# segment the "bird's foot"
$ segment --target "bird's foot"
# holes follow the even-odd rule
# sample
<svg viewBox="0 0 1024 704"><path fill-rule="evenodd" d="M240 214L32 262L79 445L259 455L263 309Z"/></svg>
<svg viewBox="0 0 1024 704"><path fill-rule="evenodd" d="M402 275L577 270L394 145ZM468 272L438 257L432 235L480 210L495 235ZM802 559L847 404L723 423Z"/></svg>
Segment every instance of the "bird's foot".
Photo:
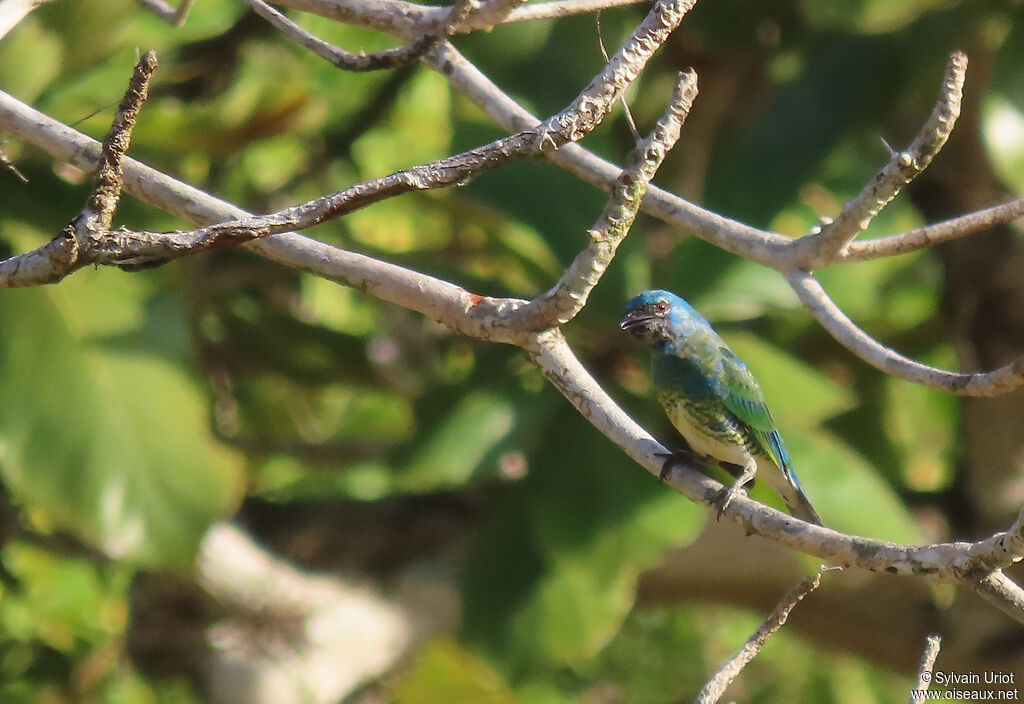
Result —
<svg viewBox="0 0 1024 704"><path fill-rule="evenodd" d="M754 479L757 471L757 466L756 461L751 457L747 461L735 482L730 486L722 490L714 500L718 507L717 518L720 521L726 509L732 500L738 495L746 495L742 488Z"/></svg>
<svg viewBox="0 0 1024 704"><path fill-rule="evenodd" d="M738 481L721 490L712 501L712 505L717 506L717 511L716 520L721 520L728 506L737 495L747 495L742 486Z"/></svg>
<svg viewBox="0 0 1024 704"><path fill-rule="evenodd" d="M688 449L667 453L657 453L657 456L665 458L659 476L659 480L665 481L671 473L673 466L677 463L684 463L696 465L707 464L708 457Z"/></svg>

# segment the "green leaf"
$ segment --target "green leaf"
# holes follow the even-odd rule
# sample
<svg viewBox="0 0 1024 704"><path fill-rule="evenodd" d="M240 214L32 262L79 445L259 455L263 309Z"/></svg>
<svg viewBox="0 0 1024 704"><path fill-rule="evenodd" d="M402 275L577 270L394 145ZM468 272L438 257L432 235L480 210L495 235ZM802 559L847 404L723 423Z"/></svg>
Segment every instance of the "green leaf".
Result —
<svg viewBox="0 0 1024 704"><path fill-rule="evenodd" d="M501 676L486 663L451 641L440 641L431 645L419 656L412 672L400 681L395 688L393 702L397 704L435 704L441 702L483 704L516 704L517 700Z"/></svg>
<svg viewBox="0 0 1024 704"><path fill-rule="evenodd" d="M405 88L394 106L390 120L368 131L353 146L354 159L364 173L372 177L382 176L392 172L442 157L451 139L449 87L445 77L433 72L425 71L416 75Z"/></svg>
<svg viewBox="0 0 1024 704"><path fill-rule="evenodd" d="M923 539L912 515L890 486L866 460L830 433L791 433L785 439L802 485L827 526L840 532L903 543L919 543Z"/></svg>
<svg viewBox="0 0 1024 704"><path fill-rule="evenodd" d="M799 307L799 301L792 289L779 273L750 261L740 260L727 267L711 287L693 299L694 305L708 318L717 321L750 319L776 309L791 309Z"/></svg>
<svg viewBox="0 0 1024 704"><path fill-rule="evenodd" d="M885 426L901 454L904 480L909 488L919 491L936 491L945 488L953 480L953 462L956 450L956 439L959 403L954 395L890 377L886 379Z"/></svg>
<svg viewBox="0 0 1024 704"><path fill-rule="evenodd" d="M403 491L424 491L446 486L457 486L466 482L483 461L513 429L515 413L511 403L500 395L476 392L467 394L445 418L405 466L398 470L395 479L395 487Z"/></svg>
<svg viewBox="0 0 1024 704"><path fill-rule="evenodd" d="M1018 106L1002 96L995 96L985 102L983 114L983 130L988 148L987 153L1000 177L1007 182L1009 187L1015 192L1024 191L1024 116Z"/></svg>
<svg viewBox="0 0 1024 704"><path fill-rule="evenodd" d="M467 636L485 642L515 668L528 672L542 663L561 667L584 662L612 638L633 606L637 579L641 571L657 563L665 551L694 539L706 519L703 510L654 480L603 438L568 405L550 420L541 447L534 453L528 476L518 484L519 498L498 516L482 537L468 566L465 584Z"/></svg>
<svg viewBox="0 0 1024 704"><path fill-rule="evenodd" d="M83 559L65 559L24 543L13 542L3 546L2 557L4 568L17 579L18 589L4 596L0 617L5 637L27 642L38 640L59 651L72 652L83 642L100 643L118 636L125 627L128 615L123 602L130 582L130 572L123 567L100 568ZM111 571L115 579L107 579Z"/></svg>
<svg viewBox="0 0 1024 704"><path fill-rule="evenodd" d="M877 33L894 31L905 27L918 19L923 15L949 4L946 0L860 0L831 3L825 3L814 0L801 0L801 13L811 25L822 29L835 28L845 31L851 30Z"/></svg>
<svg viewBox="0 0 1024 704"><path fill-rule="evenodd" d="M0 88L23 101L31 103L59 73L63 48L56 38L39 23L30 18L16 28L6 40L0 44Z"/></svg>
<svg viewBox="0 0 1024 704"><path fill-rule="evenodd" d="M241 488L238 462L210 437L205 402L184 373L166 361L109 349L101 339L137 326L142 312L139 279L115 274L82 272L56 287L4 292L0 309L0 446L3 476L19 498L110 555L149 564L182 565L189 562L208 524L236 506Z"/></svg>

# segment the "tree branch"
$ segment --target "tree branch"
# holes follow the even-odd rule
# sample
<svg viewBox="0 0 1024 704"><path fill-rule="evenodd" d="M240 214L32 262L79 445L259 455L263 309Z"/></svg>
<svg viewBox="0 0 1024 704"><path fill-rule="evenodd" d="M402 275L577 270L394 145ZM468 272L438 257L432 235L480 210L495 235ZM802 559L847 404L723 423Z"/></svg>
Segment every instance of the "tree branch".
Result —
<svg viewBox="0 0 1024 704"><path fill-rule="evenodd" d="M902 233L874 239L853 242L830 263L841 263L862 261L908 253L958 239L1024 217L1024 197L1018 199Z"/></svg>
<svg viewBox="0 0 1024 704"><path fill-rule="evenodd" d="M89 237L90 248L71 251L64 244L51 242L32 252L0 262L0 286L20 286L57 281L75 268L91 263L138 267L193 252L235 245L258 238L311 226L383 199L408 191L442 187L459 183L483 171L551 149L557 149L568 141L581 138L596 127L693 3L663 1L655 6L624 46L571 104L542 124L468 152L400 172L264 216L252 216L187 232L162 233L119 231L98 239ZM48 269L47 260L54 262Z"/></svg>
<svg viewBox="0 0 1024 704"><path fill-rule="evenodd" d="M808 243L757 229L713 213L655 186L649 186L643 201L642 210L684 231L688 231L725 250L783 273L795 266L802 266L807 256ZM279 0L277 4L314 13L340 21L408 38L437 21L438 11L400 0ZM451 84L508 131L514 132L535 124L539 120L501 90L450 45L443 44L424 56L423 62L450 80ZM854 261L910 251L968 234L1019 216L998 207L958 218L958 227L971 220L970 232L950 233L944 223L883 238L850 244L846 251L836 254L836 261ZM604 190L611 188L621 169L576 145L567 145L563 149L547 154L548 158L571 173ZM528 11L556 2L526 6L511 13L509 21ZM931 118L920 133L925 134L932 123Z"/></svg>
<svg viewBox="0 0 1024 704"><path fill-rule="evenodd" d="M1024 589L1011 580L1000 570L995 570L976 583L974 589L982 598L1019 623L1024 625Z"/></svg>
<svg viewBox="0 0 1024 704"><path fill-rule="evenodd" d="M0 0L0 38L4 37L30 13L38 7L53 0Z"/></svg>
<svg viewBox="0 0 1024 704"><path fill-rule="evenodd" d="M439 28L423 34L406 45L369 54L349 52L312 35L281 13L260 0L246 0L253 10L289 38L343 70L361 72L397 68L419 60L423 55L448 38L455 32L457 26L465 20L473 6L474 0L457 0Z"/></svg>
<svg viewBox="0 0 1024 704"><path fill-rule="evenodd" d="M756 657L767 642L786 622L789 615L798 603L819 586L823 572L829 568L822 566L816 574L807 576L786 594L763 623L739 650L708 680L695 699L695 704L715 704L724 694L728 687L740 673L744 667Z"/></svg>
<svg viewBox="0 0 1024 704"><path fill-rule="evenodd" d="M511 12L504 19L500 24L518 23L546 19L557 19L575 15L599 11L616 7L639 4L648 0L557 0L550 2L535 3L518 8Z"/></svg>
<svg viewBox="0 0 1024 704"><path fill-rule="evenodd" d="M991 372L961 373L946 371L907 358L878 342L858 327L839 309L812 275L802 270L793 270L787 274L788 281L802 302L837 340L860 358L884 372L925 386L964 396L996 396L1024 386L1024 356L1010 363Z"/></svg>
<svg viewBox="0 0 1024 704"><path fill-rule="evenodd" d="M899 191L923 171L946 142L959 116L967 67L967 56L958 50L950 58L944 78L942 92L928 120L905 151L892 153L890 160L862 190L859 194L845 204L839 216L817 234L806 236L794 244L794 253L801 267L808 270L822 266L835 259L870 223L872 218L897 195Z"/></svg>
<svg viewBox="0 0 1024 704"><path fill-rule="evenodd" d="M932 678L932 671L941 647L941 637L937 635L929 635L927 638L921 661L918 670L917 679L910 697L907 704L914 704L922 699L918 694L929 689Z"/></svg>
<svg viewBox="0 0 1024 704"><path fill-rule="evenodd" d="M680 76L668 109L650 136L640 142L627 159L626 167L616 182L609 201L594 227L590 230L588 243L551 289L526 305L509 313L509 324L524 330L537 331L569 322L585 305L591 292L613 259L618 246L628 233L638 213L642 196L663 160L678 138L683 123L697 94L697 76L692 70Z"/></svg>
<svg viewBox="0 0 1024 704"><path fill-rule="evenodd" d="M181 27L184 25L191 8L194 4L195 0L180 0L179 6L175 8L163 0L135 0L142 6L169 24L174 27Z"/></svg>
<svg viewBox="0 0 1024 704"><path fill-rule="evenodd" d="M122 162L131 140L131 136L139 110L147 98L149 83L157 64L155 52L148 51L140 59L136 66L127 91L118 108L112 125L101 146L94 188L83 211L68 223L60 235L47 244L23 257L14 257L0 262L0 288L7 283L12 286L30 286L58 281L87 262L82 255L99 246L110 227L123 185Z"/></svg>

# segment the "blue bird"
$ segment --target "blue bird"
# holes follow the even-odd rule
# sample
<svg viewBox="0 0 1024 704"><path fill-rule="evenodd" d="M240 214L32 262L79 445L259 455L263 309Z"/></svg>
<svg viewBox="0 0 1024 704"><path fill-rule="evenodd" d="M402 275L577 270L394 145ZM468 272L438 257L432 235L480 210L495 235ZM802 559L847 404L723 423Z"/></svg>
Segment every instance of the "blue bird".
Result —
<svg viewBox="0 0 1024 704"><path fill-rule="evenodd" d="M666 290L650 290L639 294L627 304L619 326L652 349L653 379L658 399L672 423L695 453L742 468L736 482L722 493L720 511L724 510L736 493L757 474L782 497L792 514L802 520L821 525L820 518L806 496L793 470L790 458L756 380L744 362L737 357L704 317L682 298ZM670 465L670 457L662 474L663 478Z"/></svg>

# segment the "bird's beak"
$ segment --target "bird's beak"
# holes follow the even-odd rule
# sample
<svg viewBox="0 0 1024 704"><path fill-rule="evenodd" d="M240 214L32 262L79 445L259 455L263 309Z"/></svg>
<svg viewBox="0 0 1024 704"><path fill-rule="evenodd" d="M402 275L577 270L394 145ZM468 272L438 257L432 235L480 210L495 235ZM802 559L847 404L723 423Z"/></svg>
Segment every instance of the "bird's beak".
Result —
<svg viewBox="0 0 1024 704"><path fill-rule="evenodd" d="M647 322L654 318L648 312L641 308L638 308L633 310L626 312L620 321L619 325L622 330L629 330L633 326Z"/></svg>

